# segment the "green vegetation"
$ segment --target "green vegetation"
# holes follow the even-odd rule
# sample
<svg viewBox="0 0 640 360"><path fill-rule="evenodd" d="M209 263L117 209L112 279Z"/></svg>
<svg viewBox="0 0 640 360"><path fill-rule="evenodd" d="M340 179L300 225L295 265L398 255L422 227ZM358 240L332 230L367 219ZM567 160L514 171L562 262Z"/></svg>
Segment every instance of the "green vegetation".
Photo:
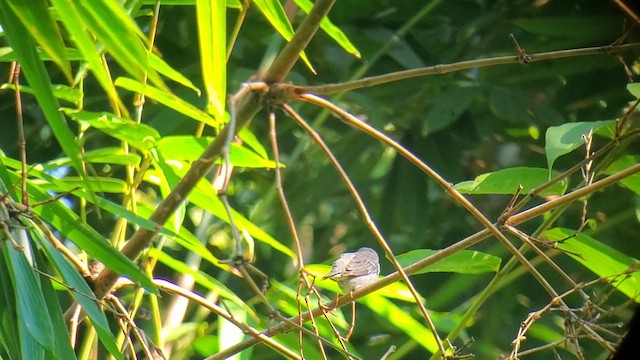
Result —
<svg viewBox="0 0 640 360"><path fill-rule="evenodd" d="M482 359L604 359L615 349L640 292L638 233L640 229L640 129L638 125L640 33L629 14L612 2L482 1L306 1L109 0L45 1L0 0L0 71L9 78L0 91L0 241L0 357L4 359L122 359L141 358L208 359L352 358L359 359L477 358ZM337 299L338 284L322 278L339 254L366 246L378 251L383 279Z"/></svg>

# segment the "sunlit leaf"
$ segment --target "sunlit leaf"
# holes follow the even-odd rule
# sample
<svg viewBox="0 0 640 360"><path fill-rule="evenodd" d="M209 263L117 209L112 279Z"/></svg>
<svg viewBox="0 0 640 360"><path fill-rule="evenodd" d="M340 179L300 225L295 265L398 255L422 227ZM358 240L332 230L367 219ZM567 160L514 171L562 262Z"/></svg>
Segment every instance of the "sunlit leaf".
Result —
<svg viewBox="0 0 640 360"><path fill-rule="evenodd" d="M566 252L566 254L588 269L614 286L631 299L638 301L640 300L640 273L636 271L640 266L639 261L587 235L564 228L554 228L544 232L544 237L550 241L556 241L558 248Z"/></svg>
<svg viewBox="0 0 640 360"><path fill-rule="evenodd" d="M545 137L545 149L549 170L553 167L554 162L561 156L569 153L580 147L585 146L585 141L583 137L587 135L592 131L597 134L602 134L609 137L613 131L610 127L614 126L614 121L608 121L580 122L565 124L548 128Z"/></svg>
<svg viewBox="0 0 640 360"><path fill-rule="evenodd" d="M528 168L519 167L515 168L508 168L477 176L473 181L467 181L456 184L455 187L458 191L464 194L507 194L511 195L515 194L520 186L522 186L521 194L525 194L549 181L549 170L541 168ZM567 189L567 181L563 179L541 192L538 196L559 195L563 194Z"/></svg>

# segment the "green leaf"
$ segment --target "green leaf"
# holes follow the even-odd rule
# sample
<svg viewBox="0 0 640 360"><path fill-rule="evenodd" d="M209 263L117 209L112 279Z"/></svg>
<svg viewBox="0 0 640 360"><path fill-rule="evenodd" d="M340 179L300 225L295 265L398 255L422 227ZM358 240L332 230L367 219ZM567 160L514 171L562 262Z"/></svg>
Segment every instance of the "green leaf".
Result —
<svg viewBox="0 0 640 360"><path fill-rule="evenodd" d="M47 2L43 0L33 0L29 1L23 0L6 0L25 27L29 29L29 33L43 49L60 68L68 80L71 81L71 69L65 46L58 26L50 14L48 7Z"/></svg>
<svg viewBox="0 0 640 360"><path fill-rule="evenodd" d="M219 125L218 121L206 112L201 110L177 96L163 91L150 85L146 85L132 79L122 77L115 80L116 86L135 92L141 93L148 97L153 99L172 109L181 113L193 119L204 123L213 127L217 127Z"/></svg>
<svg viewBox="0 0 640 360"><path fill-rule="evenodd" d="M604 172L605 174L610 175L621 171L638 164L639 159L637 157L629 155L621 157L612 163ZM640 174L636 173L621 180L620 183L635 193L640 195Z"/></svg>
<svg viewBox="0 0 640 360"><path fill-rule="evenodd" d="M257 314L240 298L231 290L221 282L212 276L201 271L192 269L183 262L175 259L163 252L156 249L150 249L150 254L158 258L158 260L178 273L191 275L197 283L207 289L215 292L234 303L243 307L252 317L257 318Z"/></svg>
<svg viewBox="0 0 640 360"><path fill-rule="evenodd" d="M373 294L362 298L360 302L365 304L368 308L382 318L385 319L396 328L403 332L431 353L437 352L438 348L433 333L421 323L412 317L410 313L396 305L390 300L383 297Z"/></svg>
<svg viewBox="0 0 640 360"><path fill-rule="evenodd" d="M480 274L490 272L496 272L500 269L501 259L492 255L476 251L467 250L463 250L416 272L415 274L419 274L433 272L450 272L464 274ZM437 252L437 250L423 249L418 249L396 256L399 262L404 268Z"/></svg>
<svg viewBox="0 0 640 360"><path fill-rule="evenodd" d="M103 311L98 305L92 290L88 285L86 281L69 261L58 252L37 228L36 224L27 219L22 219L31 222L30 230L34 240L36 240L44 252L46 256L69 288L74 290L69 292L81 306L84 312L91 320L91 324L95 329L102 344L109 350L110 354L118 359L124 359L115 341L113 334L110 329L106 316Z"/></svg>
<svg viewBox="0 0 640 360"><path fill-rule="evenodd" d="M4 1L0 1L0 22L5 31L5 36L15 52L24 74L33 90L39 105L60 146L71 161L78 174L84 175L83 166L80 156L81 152L75 141L75 137L70 130L64 117L59 111L60 105L52 91L53 87L45 67L39 58L32 40L27 34L27 30L18 22ZM85 180L86 189L92 189L91 184Z"/></svg>
<svg viewBox="0 0 640 360"><path fill-rule="evenodd" d="M361 58L361 54L342 31L336 26L326 17L321 20L320 27L324 31L346 51L353 55L357 58ZM304 12L308 14L311 10L313 6L312 2L308 0L293 0Z"/></svg>
<svg viewBox="0 0 640 360"><path fill-rule="evenodd" d="M257 153L261 157L264 159L268 159L268 155L266 150L257 138L254 133L249 130L247 126L239 130L238 136L243 140L243 144L245 144Z"/></svg>
<svg viewBox="0 0 640 360"><path fill-rule="evenodd" d="M218 124L222 123L224 117L224 113L226 98L226 8L223 1L198 0L196 1L197 25L199 37L200 58L204 85L207 96L207 111L215 116Z"/></svg>
<svg viewBox="0 0 640 360"><path fill-rule="evenodd" d="M68 33L72 34L71 38L82 55L83 61L87 62L89 68L92 72L113 103L118 104L121 109L126 109L123 104L116 91L109 73L101 58L101 52L97 49L95 44L89 33L86 31L86 27L77 9L78 3L64 0L51 0L59 15L61 21L64 25Z"/></svg>
<svg viewBox="0 0 640 360"><path fill-rule="evenodd" d="M51 317L51 321L53 328L54 334L67 334L69 330L68 330L62 310L60 300L55 291L52 284L53 281L48 279L41 279L41 287L42 293L47 305L49 313ZM57 359L67 359L72 360L77 358L68 337L64 336L55 336L54 339L55 344L53 357ZM39 252L35 252L34 257L36 258L37 268L42 269L50 269L45 265L44 260ZM25 220L25 224L29 223Z"/></svg>
<svg viewBox="0 0 640 360"><path fill-rule="evenodd" d="M127 276L134 282L139 283L150 292L157 292L152 282L141 270L138 266L116 249L101 235L94 229L84 222L72 211L59 201L47 202L51 197L46 191L35 185L31 181L27 181L27 192L32 203L43 202L41 206L34 207L32 211L65 236L91 257L100 261L114 272ZM19 175L10 173L14 181L19 181Z"/></svg>
<svg viewBox="0 0 640 360"><path fill-rule="evenodd" d="M162 0L162 5L179 5L188 6L186 5L192 6L196 4L196 0ZM242 9L242 3L238 0L226 0L226 6L229 8ZM155 5L157 2L157 0L142 0L142 3L148 5Z"/></svg>
<svg viewBox="0 0 640 360"><path fill-rule="evenodd" d="M148 78L156 87L166 88L159 75L149 65L149 55L141 39L145 38L144 33L140 30L135 22L127 13L120 3L115 1L78 0L75 4L75 8L82 19L82 23L90 30L109 53L129 74L139 81L144 81Z"/></svg>
<svg viewBox="0 0 640 360"><path fill-rule="evenodd" d="M163 158L166 160L195 161L213 140L213 138L200 138L192 136L166 136L159 141L157 145L158 152L162 154ZM253 168L275 168L275 162L261 157L252 151L238 144L232 143L230 150L230 161L235 166ZM219 164L223 162L223 159L218 159Z"/></svg>
<svg viewBox="0 0 640 360"><path fill-rule="evenodd" d="M290 41L294 34L293 28L286 15L281 3L276 0L254 0L253 2L267 19L279 34L288 41ZM316 73L306 55L304 51L299 54L301 58L313 74L317 74Z"/></svg>
<svg viewBox="0 0 640 360"><path fill-rule="evenodd" d="M92 112L63 108L63 111L75 121L83 122L117 139L127 142L140 150L147 151L153 147L160 138L160 134L152 127L147 125L138 123L132 120L121 118L109 113L103 112Z"/></svg>
<svg viewBox="0 0 640 360"><path fill-rule="evenodd" d="M53 94L57 99L66 101L75 104L82 98L82 92L78 90L65 85L56 84L52 86ZM35 94L35 92L32 88L28 86L20 85L19 88L21 92L32 94ZM0 89L15 89L15 84L3 84Z"/></svg>
<svg viewBox="0 0 640 360"><path fill-rule="evenodd" d="M187 78L168 64L160 57L152 53L148 53L149 57L150 65L157 71L161 74L178 83L195 91L199 97L201 93L200 90Z"/></svg>
<svg viewBox="0 0 640 360"><path fill-rule="evenodd" d="M37 167L32 167L29 175L45 181L40 182L43 189L49 189L58 192L69 192L89 202L97 205L102 209L117 216L125 219L129 222L148 230L156 230L157 224L147 218L138 215L126 209L120 205L100 197L93 197L83 188L77 189L72 182L62 181L67 178L59 179L47 174ZM188 243L193 235L188 234L184 236L181 232L179 235L171 231L166 225L160 232L160 234L176 238L184 238ZM0 157L6 163L8 167L15 169L20 169L20 162L13 159ZM14 172L10 174L16 178L20 176ZM140 203L139 210L144 209L144 205ZM196 251L196 249L187 247L190 251ZM39 180L32 180L32 183L37 183ZM1 170L6 170L2 165Z"/></svg>
<svg viewBox="0 0 640 360"><path fill-rule="evenodd" d="M520 185L523 187L521 193L525 194L549 181L549 173L547 169L539 168L516 167L483 174L478 176L472 181L467 181L456 184L455 187L458 191L464 194L505 194L514 195ZM540 193L539 196L558 195L562 195L567 189L567 181L563 179Z"/></svg>
<svg viewBox="0 0 640 360"><path fill-rule="evenodd" d="M138 166L141 160L140 155L131 153L127 153L120 147L104 147L104 148L88 151L84 153L83 157L84 161L88 163L125 165ZM70 165L70 159L65 157L52 160L42 165L42 170L52 170L61 167Z"/></svg>
<svg viewBox="0 0 640 360"><path fill-rule="evenodd" d="M614 121L610 120L608 121L580 122L570 123L548 128L545 137L545 151L549 170L551 170L555 161L561 156L569 153L585 144L583 137L589 134L590 131L601 134L611 134L615 125Z"/></svg>
<svg viewBox="0 0 640 360"><path fill-rule="evenodd" d="M23 253L15 249L11 241L4 240L2 247L4 256L7 263L13 286L16 292L17 317L19 322L23 323L31 336L45 349L52 352L54 345L54 335L51 320L40 286L40 281L39 276L34 271Z"/></svg>
<svg viewBox="0 0 640 360"><path fill-rule="evenodd" d="M589 236L581 233L576 234L573 230L564 228L554 228L544 232L544 237L550 241L557 241L557 247L566 252L566 254L600 277L608 282L630 298L636 301L640 301L640 273L631 270L640 268L640 263L638 260L628 256L621 252Z"/></svg>
<svg viewBox="0 0 640 360"><path fill-rule="evenodd" d="M631 94L637 98L640 98L640 84L638 83L631 83L627 84L627 89Z"/></svg>
<svg viewBox="0 0 640 360"><path fill-rule="evenodd" d="M94 190L98 192L113 193L126 193L128 187L125 181L116 178L104 177L87 177L88 180L95 184ZM57 186L51 186L49 182L34 180L33 183L46 190L60 190L60 184L65 184L65 188L69 190L73 188L82 188L83 184L83 179L76 177L66 177L59 180Z"/></svg>

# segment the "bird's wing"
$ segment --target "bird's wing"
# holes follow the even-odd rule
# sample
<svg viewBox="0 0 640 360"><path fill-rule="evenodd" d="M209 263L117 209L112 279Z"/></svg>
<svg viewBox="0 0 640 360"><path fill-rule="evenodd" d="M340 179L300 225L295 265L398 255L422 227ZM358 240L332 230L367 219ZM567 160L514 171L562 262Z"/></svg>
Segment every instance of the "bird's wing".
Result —
<svg viewBox="0 0 640 360"><path fill-rule="evenodd" d="M354 254L355 253L344 253L337 259L333 262L331 271L323 277L323 279L335 277L340 277L344 276L344 271Z"/></svg>
<svg viewBox="0 0 640 360"><path fill-rule="evenodd" d="M377 260L373 257L357 253L356 252L356 256L353 257L346 266L344 271L342 275L352 277L362 276L371 274L375 274L379 273L379 266Z"/></svg>

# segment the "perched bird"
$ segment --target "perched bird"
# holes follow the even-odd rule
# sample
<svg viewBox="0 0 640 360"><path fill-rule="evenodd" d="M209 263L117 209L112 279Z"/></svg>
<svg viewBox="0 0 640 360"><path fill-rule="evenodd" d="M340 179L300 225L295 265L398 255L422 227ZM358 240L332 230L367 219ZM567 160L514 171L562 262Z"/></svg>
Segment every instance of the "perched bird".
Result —
<svg viewBox="0 0 640 360"><path fill-rule="evenodd" d="M350 252L344 253L333 263L331 271L323 277L324 280L328 278L337 282L341 290L346 293L357 290L370 284L376 281L380 272L379 260L378 255L373 249L366 247L362 247L356 252Z"/></svg>

